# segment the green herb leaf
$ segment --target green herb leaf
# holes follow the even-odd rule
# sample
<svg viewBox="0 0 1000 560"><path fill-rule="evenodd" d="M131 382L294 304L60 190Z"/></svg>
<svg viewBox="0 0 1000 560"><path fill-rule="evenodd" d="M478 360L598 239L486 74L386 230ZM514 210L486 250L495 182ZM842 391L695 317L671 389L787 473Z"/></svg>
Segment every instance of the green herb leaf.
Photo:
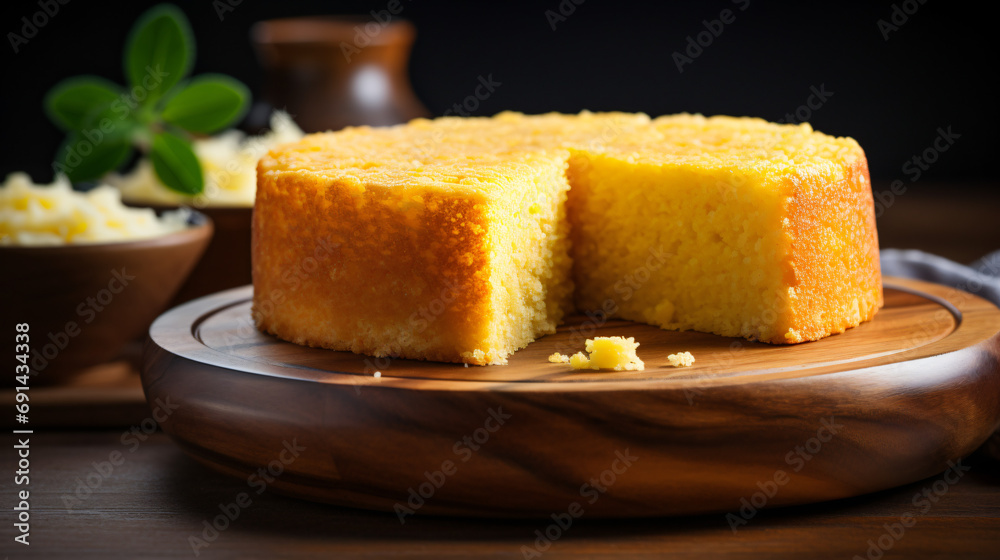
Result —
<svg viewBox="0 0 1000 560"><path fill-rule="evenodd" d="M80 76L64 80L49 91L44 100L44 106L47 114L54 124L68 131L79 130L83 128L87 117L100 107L110 107L112 103L119 99L122 91L119 86L96 76ZM127 115L128 107L122 102L120 112Z"/></svg>
<svg viewBox="0 0 1000 560"><path fill-rule="evenodd" d="M123 164L132 152L132 148L127 135L116 135L100 137L78 133L70 133L57 153L53 169L68 176L70 180L74 182L96 180Z"/></svg>
<svg viewBox="0 0 1000 560"><path fill-rule="evenodd" d="M250 95L247 87L240 82L228 76L213 74L207 74L195 78L179 92L168 100L162 113L162 118L167 122L192 132L208 134L230 126L245 115Z"/></svg>
<svg viewBox="0 0 1000 560"><path fill-rule="evenodd" d="M151 150L149 156L157 175L166 186L177 192L189 195L200 194L204 189L204 179L201 165L190 144L187 140L169 132L161 132L154 135Z"/></svg>
<svg viewBox="0 0 1000 560"><path fill-rule="evenodd" d="M125 73L133 89L136 99L145 104L152 103L185 77L191 69L194 57L194 39L187 19L177 7L169 4L160 4L145 12L134 25L126 42L125 62Z"/></svg>

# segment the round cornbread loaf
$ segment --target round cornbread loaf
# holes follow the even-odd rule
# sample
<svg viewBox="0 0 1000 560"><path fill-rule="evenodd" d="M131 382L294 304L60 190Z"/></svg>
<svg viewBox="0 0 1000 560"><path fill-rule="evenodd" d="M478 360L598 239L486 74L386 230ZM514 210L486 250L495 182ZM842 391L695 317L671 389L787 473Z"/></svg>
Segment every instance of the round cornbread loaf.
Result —
<svg viewBox="0 0 1000 560"><path fill-rule="evenodd" d="M554 330L568 311L586 309L673 329L690 329L775 343L796 343L821 338L871 319L883 302L871 189L864 152L853 139L829 137L802 125L777 125L759 119L678 115L652 119L642 114L584 113L577 115L503 113L491 118L443 118L387 128L355 128L312 136L273 150L259 162L253 230L254 320L260 329L292 342L366 354L476 364L501 364L515 350Z"/></svg>

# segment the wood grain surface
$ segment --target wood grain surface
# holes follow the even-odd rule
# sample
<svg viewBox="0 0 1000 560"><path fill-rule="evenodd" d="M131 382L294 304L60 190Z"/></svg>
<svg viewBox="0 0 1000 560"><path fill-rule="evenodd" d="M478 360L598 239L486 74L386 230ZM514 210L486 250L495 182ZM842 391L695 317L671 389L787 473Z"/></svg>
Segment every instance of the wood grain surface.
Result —
<svg viewBox="0 0 1000 560"><path fill-rule="evenodd" d="M384 511L511 517L546 517L572 510L590 518L726 512L747 501L759 508L844 498L913 482L941 472L982 444L1000 423L1000 309L965 292L921 282L887 278L886 307L875 320L843 334L808 344L778 347L698 333L677 333L626 322L581 317L515 355L508 366L482 367L374 358L296 346L258 333L248 321L249 288L224 292L173 310L153 324L143 375L147 398L154 410L169 400L173 408L160 424L191 455L217 470L239 477L265 466L282 471L273 489L303 498ZM576 373L544 359L553 351L576 351L593 334L636 336L647 371ZM667 354L690 350L698 360L693 368L666 368Z"/></svg>
<svg viewBox="0 0 1000 560"><path fill-rule="evenodd" d="M123 444L121 431L41 433L32 438L32 527L30 548L12 542L13 527L7 526L0 541L0 558L86 559L195 558L191 538L203 538L208 545L197 549L199 559L412 558L524 559L522 547L535 548L536 531L546 531L547 523L539 520L504 520L430 516L419 512L401 524L395 515L318 504L279 496L269 487L261 493L247 485L248 470L240 479L214 473L189 458L162 433L153 434L137 445ZM623 520L576 519L539 558L545 559L668 558L700 560L722 558L798 560L867 558L870 542L893 543L882 558L995 559L1000 548L1000 462L979 453L962 463L970 469L954 484L948 485L925 512L922 496L942 480L937 476L887 491L820 504L763 510L733 532L724 514ZM212 540L204 539L205 526L220 514L219 506L233 503L244 492L253 500ZM106 478L94 478L95 467L117 451L125 458ZM903 515L914 515L915 523L897 538L884 535ZM80 482L89 476L98 487L74 502ZM0 477L0 496L14 496L13 478ZM13 455L3 453L0 464L5 472L13 472Z"/></svg>

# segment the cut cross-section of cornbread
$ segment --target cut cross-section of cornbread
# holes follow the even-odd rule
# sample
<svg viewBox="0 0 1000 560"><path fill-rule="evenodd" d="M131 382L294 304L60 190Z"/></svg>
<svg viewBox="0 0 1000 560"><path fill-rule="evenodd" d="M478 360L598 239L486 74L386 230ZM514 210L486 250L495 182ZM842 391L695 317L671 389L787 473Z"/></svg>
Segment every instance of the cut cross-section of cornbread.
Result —
<svg viewBox="0 0 1000 560"><path fill-rule="evenodd" d="M381 129L363 127L312 136L273 151L260 161L253 230L254 314L258 327L291 342L369 354L479 364L504 364L508 355L554 328L574 308L599 311L672 329L692 329L783 344L814 340L859 324L875 315L882 297L871 192L864 153L854 140L815 133L808 125L776 125L757 119L680 115L656 119L623 113L527 116L507 112L492 118L446 118Z"/></svg>
<svg viewBox="0 0 1000 560"><path fill-rule="evenodd" d="M682 115L657 119L650 133L620 139L616 145L600 152L576 152L570 163L570 214L572 223L577 306L582 309L612 308L621 317L672 329L690 329L777 343L798 343L842 331L872 317L881 304L881 285L870 183L864 153L854 140L817 134L807 126L782 126L755 119Z"/></svg>

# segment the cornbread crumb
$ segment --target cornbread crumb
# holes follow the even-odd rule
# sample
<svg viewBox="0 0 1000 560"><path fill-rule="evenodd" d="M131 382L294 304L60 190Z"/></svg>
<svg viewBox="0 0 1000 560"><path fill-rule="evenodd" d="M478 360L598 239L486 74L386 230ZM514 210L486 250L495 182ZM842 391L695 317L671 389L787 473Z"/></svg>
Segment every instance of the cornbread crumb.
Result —
<svg viewBox="0 0 1000 560"><path fill-rule="evenodd" d="M690 367L696 360L690 352L680 352L682 353L672 354L668 356L669 365L676 367Z"/></svg>
<svg viewBox="0 0 1000 560"><path fill-rule="evenodd" d="M549 356L548 360L552 363L570 363L570 357L556 352Z"/></svg>
<svg viewBox="0 0 1000 560"><path fill-rule="evenodd" d="M577 370L582 369L599 369L595 367L591 368L589 357L582 352L578 352L570 358L570 363L572 368Z"/></svg>
<svg viewBox="0 0 1000 560"><path fill-rule="evenodd" d="M586 340L586 350L590 355L579 352L572 356L569 361L573 369L612 369L616 371L640 371L644 369L644 363L636 354L636 350L639 345L632 336L628 338L620 337L598 337ZM554 356L549 359L552 361Z"/></svg>

